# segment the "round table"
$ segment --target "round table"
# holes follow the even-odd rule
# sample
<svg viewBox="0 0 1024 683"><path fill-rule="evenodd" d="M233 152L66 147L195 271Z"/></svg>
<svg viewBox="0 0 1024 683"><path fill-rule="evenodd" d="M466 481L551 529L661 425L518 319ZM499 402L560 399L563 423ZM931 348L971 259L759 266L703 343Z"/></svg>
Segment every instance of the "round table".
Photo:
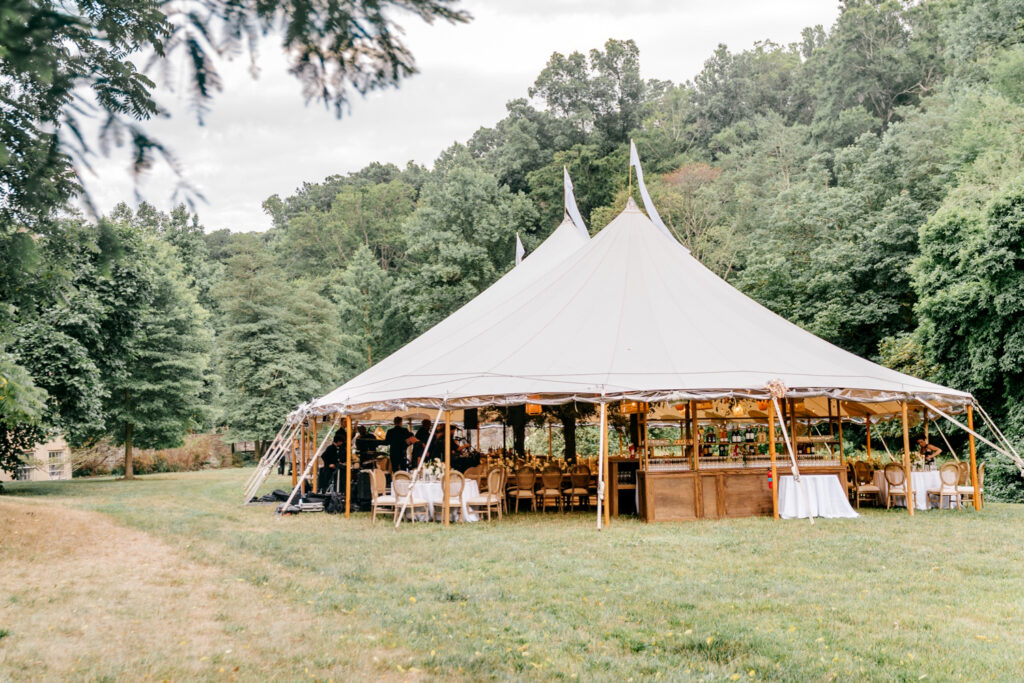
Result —
<svg viewBox="0 0 1024 683"><path fill-rule="evenodd" d="M434 521L434 503L439 509L444 499L443 490L443 483L439 481L421 481L413 484L413 495L414 499L427 501L430 505L428 509L429 520ZM462 519L468 522L477 522L480 518L478 514L469 511L467 501L480 495L479 487L476 481L466 479L462 499Z"/></svg>
<svg viewBox="0 0 1024 683"><path fill-rule="evenodd" d="M924 510L929 508L927 490L937 490L941 488L940 472L936 470L930 471L911 471L911 487L916 509ZM881 501L885 503L888 493L888 485L884 475L884 470L876 470L874 474L874 482L879 488ZM954 506L955 502L949 501L947 506Z"/></svg>

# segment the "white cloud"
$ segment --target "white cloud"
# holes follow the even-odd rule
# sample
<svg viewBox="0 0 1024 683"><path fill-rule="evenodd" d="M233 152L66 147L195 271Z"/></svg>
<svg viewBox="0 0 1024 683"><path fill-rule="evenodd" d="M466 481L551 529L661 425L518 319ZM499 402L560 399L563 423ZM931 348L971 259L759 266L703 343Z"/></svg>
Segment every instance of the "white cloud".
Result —
<svg viewBox="0 0 1024 683"><path fill-rule="evenodd" d="M452 141L464 141L479 127L492 125L504 116L506 101L523 96L553 52L590 51L611 38L634 39L639 46L643 76L680 82L693 78L719 42L740 51L765 38L783 44L799 40L803 27L834 22L838 7L822 0L763 1L731 0L725 2L640 0L629 4L610 0L523 0L502 2L469 0L463 4L475 17L469 24L452 26L439 21L429 26L412 17L399 17L421 72L397 88L353 100L350 112L340 120L319 104L304 105L299 84L286 73L286 63L270 38L261 45L260 78L250 79L247 58L221 65L225 86L202 127L195 123L185 94L162 94L162 101L173 116L148 125L148 129L175 153L188 178L207 199L196 206L206 229L263 230L271 223L260 207L264 198L276 193L286 197L305 181L316 182L331 174L352 172L375 160L403 165L410 160L429 165ZM125 158L98 160L88 188L101 212L134 195ZM147 200L166 209L176 181L169 170L160 166L145 177L141 190Z"/></svg>

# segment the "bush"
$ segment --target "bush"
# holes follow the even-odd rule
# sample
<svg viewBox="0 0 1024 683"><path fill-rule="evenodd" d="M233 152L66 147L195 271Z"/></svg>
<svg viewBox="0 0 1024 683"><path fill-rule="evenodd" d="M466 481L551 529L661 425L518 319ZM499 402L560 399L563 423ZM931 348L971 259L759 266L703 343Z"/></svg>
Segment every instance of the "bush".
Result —
<svg viewBox="0 0 1024 683"><path fill-rule="evenodd" d="M178 448L157 450L149 449L134 449L134 470L136 474L146 474L164 472L192 471L202 469L235 466L234 459L229 447L219 434L193 434L186 436L184 445ZM101 441L93 447L72 451L73 476L92 476L110 474L121 477L124 472L123 447L113 445L107 441Z"/></svg>

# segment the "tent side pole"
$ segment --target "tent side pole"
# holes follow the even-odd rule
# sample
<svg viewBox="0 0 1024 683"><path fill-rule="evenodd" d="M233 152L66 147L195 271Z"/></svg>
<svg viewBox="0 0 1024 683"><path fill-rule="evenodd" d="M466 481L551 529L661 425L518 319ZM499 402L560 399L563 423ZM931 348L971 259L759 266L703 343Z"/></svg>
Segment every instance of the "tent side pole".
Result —
<svg viewBox="0 0 1024 683"><path fill-rule="evenodd" d="M605 493L605 497L603 509L604 525L610 527L610 506L606 493L609 489L610 465L607 449L607 444L605 444L603 452L603 490ZM607 424L606 404L602 404L603 408L603 419L605 424Z"/></svg>
<svg viewBox="0 0 1024 683"><path fill-rule="evenodd" d="M694 478L695 515L698 519L703 517L703 502L702 479L700 473L700 446L698 442L699 427L698 418L698 412L696 406L696 401L691 400L690 405L691 435L693 447L693 460L692 467L695 473Z"/></svg>
<svg viewBox="0 0 1024 683"><path fill-rule="evenodd" d="M604 474L608 451L607 420L607 404L602 402L600 405L600 418L599 422L601 432L599 438L598 475L597 498L597 529L601 531L604 511L604 493L606 484Z"/></svg>
<svg viewBox="0 0 1024 683"><path fill-rule="evenodd" d="M350 518L351 502L351 485L352 463L352 422L350 416L346 416L346 452L345 505L345 517Z"/></svg>
<svg viewBox="0 0 1024 683"><path fill-rule="evenodd" d="M779 482L777 473L776 452L775 425L775 403L773 400L769 406L769 414L768 418L769 426L768 433L771 470L772 502L773 510L773 519L779 520L778 492Z"/></svg>
<svg viewBox="0 0 1024 683"><path fill-rule="evenodd" d="M297 461L297 457L296 438L297 434L293 433L290 446L291 454L291 485L293 489L297 482L297 475L296 471ZM300 429L299 437L301 434L301 427Z"/></svg>
<svg viewBox="0 0 1024 683"><path fill-rule="evenodd" d="M312 473L312 489L313 493L319 493L318 488L318 480L319 464L315 457L314 459ZM312 441L314 444L318 442L317 419L314 415L312 426Z"/></svg>
<svg viewBox="0 0 1024 683"><path fill-rule="evenodd" d="M865 419L866 431L866 455L868 460L871 461L871 428L870 417L866 415Z"/></svg>
<svg viewBox="0 0 1024 683"><path fill-rule="evenodd" d="M905 473L906 499L908 512L910 516L914 516L915 499L912 487L909 434L908 421L908 410L907 401L901 402L902 422L902 431L904 446L903 462Z"/></svg>
<svg viewBox="0 0 1024 683"><path fill-rule="evenodd" d="M837 409L839 453L840 457L840 465L845 467L845 457L843 433L843 421L841 403L837 398L836 405Z"/></svg>
<svg viewBox="0 0 1024 683"><path fill-rule="evenodd" d="M443 526L449 526L450 522L450 487L451 435L450 429L451 411L445 411L445 463L443 493Z"/></svg>
<svg viewBox="0 0 1024 683"><path fill-rule="evenodd" d="M973 408L971 404L967 405L967 422L969 429L969 451L971 480L974 493L972 497L975 510L981 510L981 492L979 486L976 456L976 450L973 425Z"/></svg>

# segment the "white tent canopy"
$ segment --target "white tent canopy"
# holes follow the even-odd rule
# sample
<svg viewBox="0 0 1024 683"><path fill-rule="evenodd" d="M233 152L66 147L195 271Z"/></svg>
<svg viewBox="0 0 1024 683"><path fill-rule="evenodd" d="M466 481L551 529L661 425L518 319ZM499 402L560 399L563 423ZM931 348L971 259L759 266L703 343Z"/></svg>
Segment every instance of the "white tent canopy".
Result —
<svg viewBox="0 0 1024 683"><path fill-rule="evenodd" d="M532 403L601 402L622 398L652 401L698 399L728 396L767 397L767 383L780 379L791 397L827 396L865 403L882 403L918 397L947 406L963 406L972 396L888 369L838 348L791 323L736 290L697 261L671 237L659 230L631 199L622 213L588 243L568 219L524 262L454 314L369 370L296 412L303 414L356 414L371 410L405 410L411 407L462 407Z"/></svg>

